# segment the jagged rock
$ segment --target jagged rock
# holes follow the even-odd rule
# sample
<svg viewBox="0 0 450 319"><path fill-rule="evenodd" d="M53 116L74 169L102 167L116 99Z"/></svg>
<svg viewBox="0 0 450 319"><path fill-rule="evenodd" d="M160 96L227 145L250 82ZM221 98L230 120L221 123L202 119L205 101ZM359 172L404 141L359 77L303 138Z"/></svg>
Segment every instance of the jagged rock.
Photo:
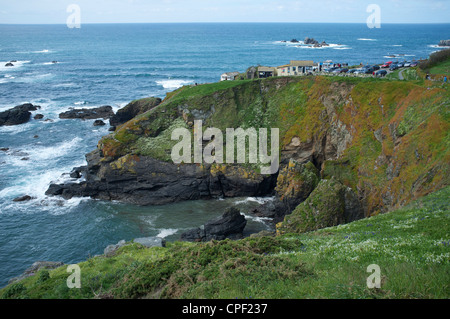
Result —
<svg viewBox="0 0 450 319"><path fill-rule="evenodd" d="M138 115L150 110L159 105L162 101L160 98L152 97L150 98L136 100L130 103L123 108L117 111L115 115L110 118L110 125L115 127L125 123Z"/></svg>
<svg viewBox="0 0 450 319"><path fill-rule="evenodd" d="M202 241L219 240L223 240L227 238L234 239L242 238L244 229L247 222L244 216L240 214L240 211L236 208L233 207L226 210L224 214L207 222L202 228L197 228L189 230L181 235L181 241Z"/></svg>
<svg viewBox="0 0 450 319"><path fill-rule="evenodd" d="M108 245L104 250L104 254L106 257L110 257L114 255L119 248L125 246L126 244L125 240L122 240L117 243L118 244L112 245Z"/></svg>
<svg viewBox="0 0 450 319"><path fill-rule="evenodd" d="M0 148L0 151L6 152L9 151L9 148Z"/></svg>
<svg viewBox="0 0 450 319"><path fill-rule="evenodd" d="M352 190L333 178L329 180L321 180L319 184L306 201L300 204L290 215L286 216L284 221L276 228L281 232L288 232L301 233L351 222L360 219L364 217L364 213L356 195Z"/></svg>
<svg viewBox="0 0 450 319"><path fill-rule="evenodd" d="M300 42L296 39L293 39L289 42L294 43L298 43Z"/></svg>
<svg viewBox="0 0 450 319"><path fill-rule="evenodd" d="M304 44L313 44L311 45L319 44L319 42L313 38L306 37L304 40Z"/></svg>
<svg viewBox="0 0 450 319"><path fill-rule="evenodd" d="M98 119L100 118L107 119L111 118L114 114L114 113L111 106L103 106L101 107L89 109L84 108L80 109L70 109L69 111L65 112L59 114L59 118L64 119Z"/></svg>
<svg viewBox="0 0 450 319"><path fill-rule="evenodd" d="M12 67L15 65L13 63L9 62L5 64L5 67Z"/></svg>
<svg viewBox="0 0 450 319"><path fill-rule="evenodd" d="M145 237L143 238L137 238L133 240L134 243L138 243L146 247L164 247L166 246L166 242L164 238L158 237Z"/></svg>
<svg viewBox="0 0 450 319"><path fill-rule="evenodd" d="M450 46L450 40L440 40L439 44L437 45L440 46Z"/></svg>
<svg viewBox="0 0 450 319"><path fill-rule="evenodd" d="M42 114L36 114L34 117L35 120L39 120L44 118L44 115Z"/></svg>
<svg viewBox="0 0 450 319"><path fill-rule="evenodd" d="M49 270L58 268L64 265L64 263L60 262L40 261L36 261L38 262L33 263L23 274L17 277L13 278L9 280L9 284L11 284L22 280L26 278L34 275L38 272L43 269L45 269Z"/></svg>
<svg viewBox="0 0 450 319"><path fill-rule="evenodd" d="M29 121L31 116L31 112L29 111L34 111L41 108L40 106L35 106L29 103L25 103L27 104L20 105L6 111L0 113L0 126L5 125L7 126L23 124Z"/></svg>

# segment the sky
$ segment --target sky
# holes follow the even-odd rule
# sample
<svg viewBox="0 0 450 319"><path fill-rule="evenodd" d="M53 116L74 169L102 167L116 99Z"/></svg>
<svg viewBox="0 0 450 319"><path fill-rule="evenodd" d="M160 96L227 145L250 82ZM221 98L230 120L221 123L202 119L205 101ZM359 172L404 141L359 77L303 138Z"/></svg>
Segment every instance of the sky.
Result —
<svg viewBox="0 0 450 319"><path fill-rule="evenodd" d="M0 24L65 24L68 18L74 11L67 12L68 5L74 4L79 7L81 23L145 23L178 22L278 22L365 23L372 12L367 12L367 7L371 4L379 5L381 23L450 23L450 0L0 0Z"/></svg>

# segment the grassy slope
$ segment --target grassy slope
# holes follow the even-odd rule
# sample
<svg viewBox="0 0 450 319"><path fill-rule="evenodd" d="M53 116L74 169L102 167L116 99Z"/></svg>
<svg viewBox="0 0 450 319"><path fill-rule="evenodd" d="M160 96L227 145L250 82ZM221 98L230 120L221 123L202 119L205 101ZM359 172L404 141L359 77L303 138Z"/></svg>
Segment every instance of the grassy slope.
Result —
<svg viewBox="0 0 450 319"><path fill-rule="evenodd" d="M50 271L48 277L44 271L19 283L0 290L0 296L4 298L90 298L102 297L129 298L449 298L450 294L450 246L449 229L450 213L448 202L450 186L415 202L402 209L348 224L299 235L289 234L277 237L248 238L243 240L202 243L170 243L167 248L144 248L138 244L122 247L115 257L94 257L80 264L82 289L69 289L65 286L68 275L65 267ZM367 267L372 264L380 265L382 282L380 289L370 289L366 287Z"/></svg>

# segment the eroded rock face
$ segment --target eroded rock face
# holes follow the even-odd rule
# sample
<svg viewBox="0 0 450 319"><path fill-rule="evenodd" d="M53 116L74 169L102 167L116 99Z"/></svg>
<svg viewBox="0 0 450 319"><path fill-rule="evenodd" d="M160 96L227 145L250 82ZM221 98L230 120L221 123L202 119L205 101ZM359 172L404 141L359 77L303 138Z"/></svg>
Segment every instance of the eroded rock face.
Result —
<svg viewBox="0 0 450 319"><path fill-rule="evenodd" d="M59 268L65 264L61 262L39 261L38 261L34 263L30 266L30 267L26 269L24 273L18 277L13 278L9 280L9 284L11 284L22 280L26 278L34 275L43 269L47 269L47 270Z"/></svg>
<svg viewBox="0 0 450 319"><path fill-rule="evenodd" d="M159 98L154 97L150 98L139 100L134 101L125 106L125 107L118 110L116 114L110 118L110 125L116 127L132 119L138 115L143 113L159 105L163 101Z"/></svg>
<svg viewBox="0 0 450 319"><path fill-rule="evenodd" d="M321 180L319 184L309 197L294 210L290 215L286 216L285 220L277 227L280 232L288 232L301 233L351 222L360 219L364 217L364 212L355 193L350 189L332 177L330 180Z"/></svg>

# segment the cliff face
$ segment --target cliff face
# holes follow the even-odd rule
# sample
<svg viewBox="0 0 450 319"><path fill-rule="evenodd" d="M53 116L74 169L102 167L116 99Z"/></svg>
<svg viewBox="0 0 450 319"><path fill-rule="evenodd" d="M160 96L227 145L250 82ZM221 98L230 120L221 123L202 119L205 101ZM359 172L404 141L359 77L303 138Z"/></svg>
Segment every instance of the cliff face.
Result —
<svg viewBox="0 0 450 319"><path fill-rule="evenodd" d="M99 142L98 149L87 156L88 166L85 183L53 186L53 194L66 196L90 196L103 199L115 199L145 205L218 196L258 196L276 192L280 198L296 184L285 180L277 186L277 175L260 175L258 165L246 164L173 164L170 156L172 147L178 142L170 139L174 128L192 129L195 120L203 120L203 128L214 127L225 132L226 128L280 128L280 172L292 161L301 164L311 163L319 170L321 178L334 178L353 190L357 195L366 215L385 211L441 188L449 183L449 115L450 95L447 88L431 87L418 83L369 79L304 77L300 78L276 78L254 81L232 81L181 88L169 94L161 104L123 124Z"/></svg>

